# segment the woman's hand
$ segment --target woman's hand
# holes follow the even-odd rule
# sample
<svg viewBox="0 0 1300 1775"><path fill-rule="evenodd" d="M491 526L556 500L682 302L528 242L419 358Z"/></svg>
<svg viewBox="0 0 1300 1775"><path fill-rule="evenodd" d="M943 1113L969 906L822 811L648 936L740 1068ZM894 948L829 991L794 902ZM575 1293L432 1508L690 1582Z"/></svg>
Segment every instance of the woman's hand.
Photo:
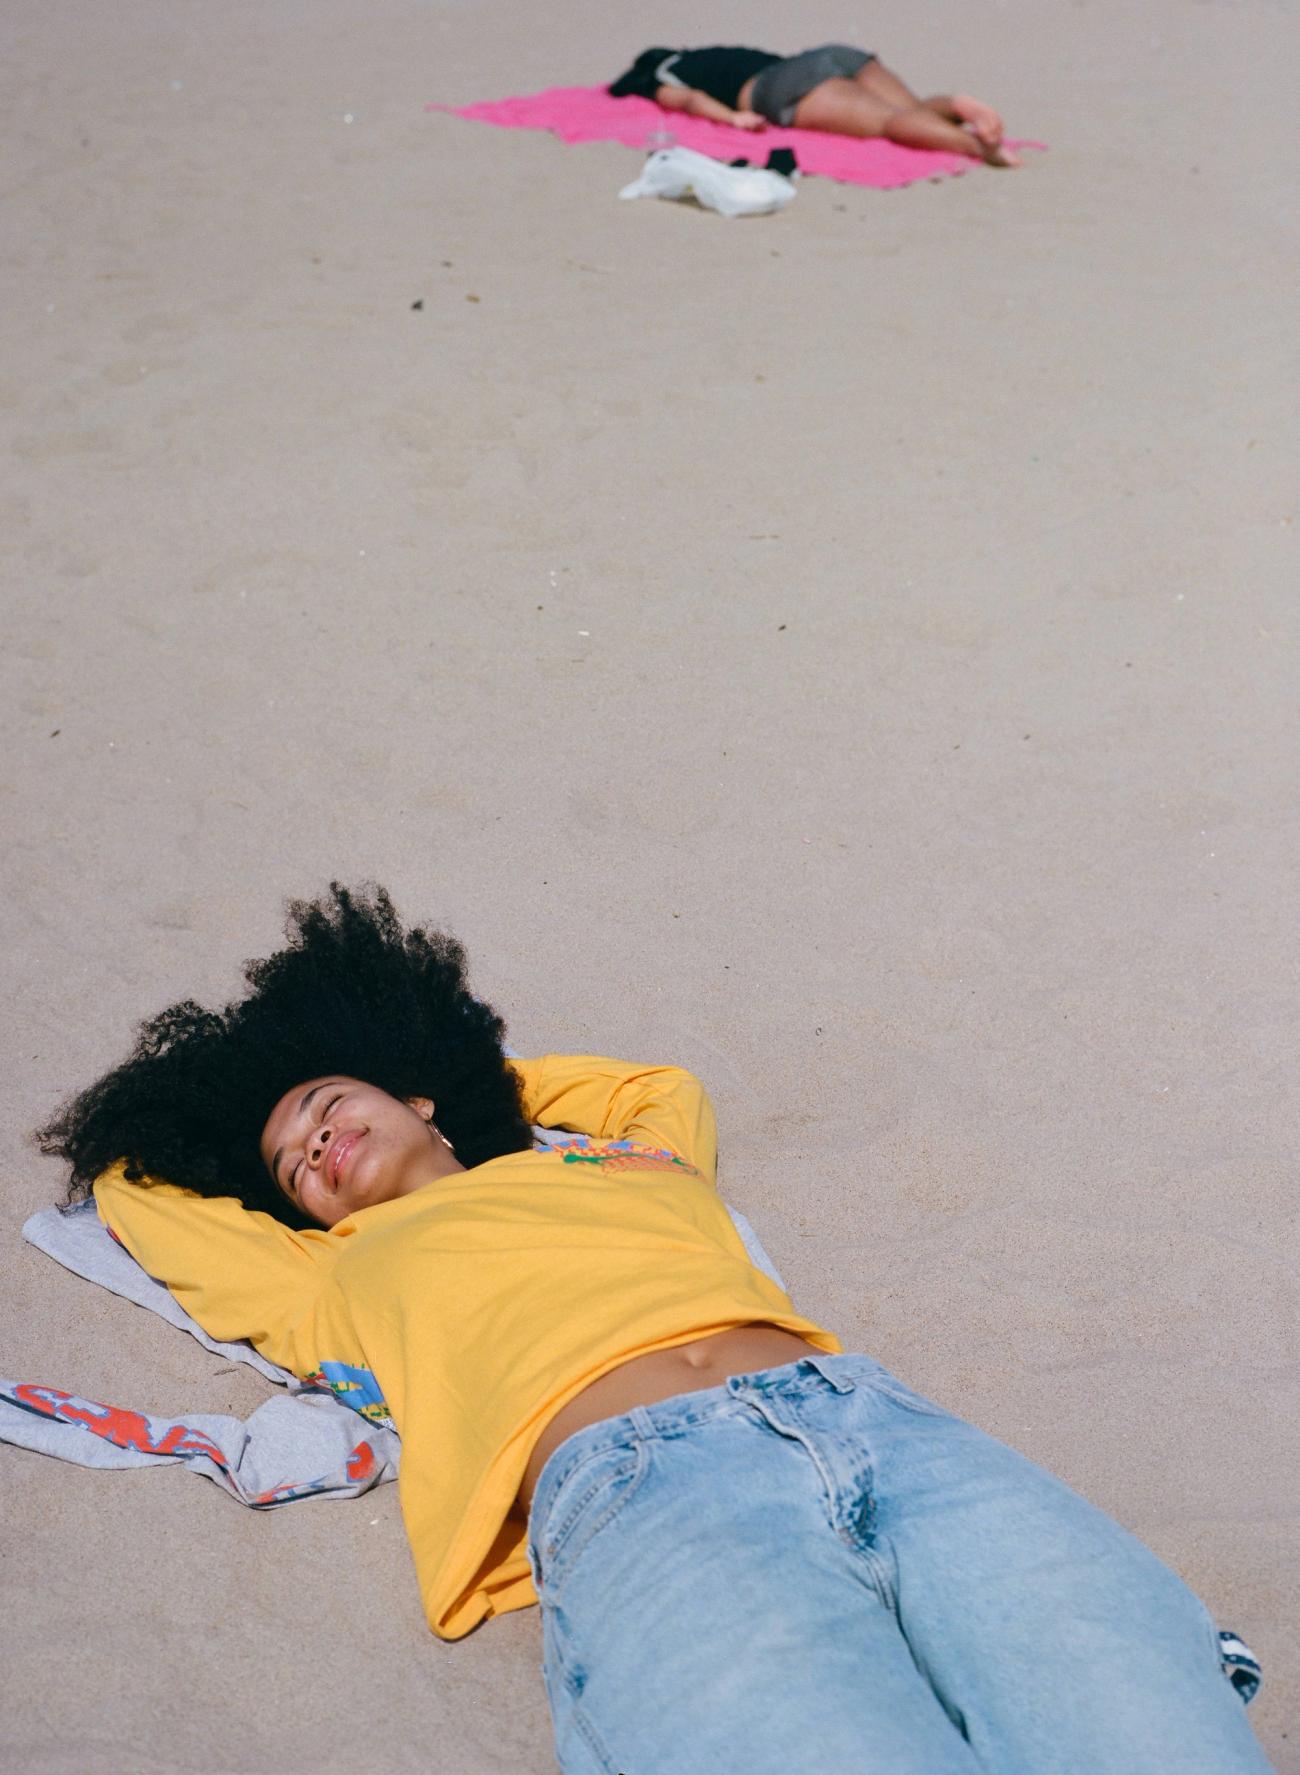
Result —
<svg viewBox="0 0 1300 1775"><path fill-rule="evenodd" d="M767 127L767 119L757 112L750 110L734 112L730 120L733 127L748 131L761 131Z"/></svg>

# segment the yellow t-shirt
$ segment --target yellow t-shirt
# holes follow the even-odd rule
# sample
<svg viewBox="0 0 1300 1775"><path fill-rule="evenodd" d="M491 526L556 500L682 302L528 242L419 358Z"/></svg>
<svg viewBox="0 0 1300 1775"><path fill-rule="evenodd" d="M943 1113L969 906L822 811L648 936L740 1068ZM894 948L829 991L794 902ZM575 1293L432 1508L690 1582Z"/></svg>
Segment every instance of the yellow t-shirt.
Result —
<svg viewBox="0 0 1300 1775"><path fill-rule="evenodd" d="M522 1520L510 1513L532 1448L548 1420L589 1383L631 1357L746 1323L765 1322L797 1332L823 1351L838 1352L840 1341L796 1312L785 1292L752 1266L714 1185L716 1146L712 1108L698 1080L676 1068L631 1066L595 1056L516 1061L530 1121L591 1137L559 1148L510 1154L350 1216L328 1230L295 1231L231 1198L205 1199L172 1186L127 1184L117 1166L94 1185L100 1216L148 1272L163 1282L211 1337L249 1340L268 1358L302 1376L322 1379L370 1418L393 1423L402 1437L399 1492L427 1616L435 1634L458 1639L485 1618L534 1602Z"/></svg>

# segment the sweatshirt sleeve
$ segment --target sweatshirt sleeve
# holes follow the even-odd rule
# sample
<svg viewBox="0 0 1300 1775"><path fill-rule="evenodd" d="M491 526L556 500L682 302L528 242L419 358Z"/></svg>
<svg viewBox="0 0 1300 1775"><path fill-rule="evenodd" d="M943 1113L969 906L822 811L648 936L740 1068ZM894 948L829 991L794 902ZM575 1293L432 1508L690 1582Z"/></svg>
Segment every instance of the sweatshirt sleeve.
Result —
<svg viewBox="0 0 1300 1775"><path fill-rule="evenodd" d="M676 1067L636 1065L596 1056L547 1055L539 1059L512 1061L522 1083L527 1118L543 1127L564 1129L602 1139L627 1139L669 1149L714 1182L716 1171L716 1127L712 1105L699 1079Z"/></svg>
<svg viewBox="0 0 1300 1775"><path fill-rule="evenodd" d="M292 1331L309 1309L333 1267L336 1244L325 1230L294 1231L267 1214L248 1210L235 1198L207 1198L166 1183L128 1183L117 1165L97 1179L93 1189L100 1219L149 1274L162 1283L208 1334L219 1340L248 1339L266 1358L291 1369Z"/></svg>

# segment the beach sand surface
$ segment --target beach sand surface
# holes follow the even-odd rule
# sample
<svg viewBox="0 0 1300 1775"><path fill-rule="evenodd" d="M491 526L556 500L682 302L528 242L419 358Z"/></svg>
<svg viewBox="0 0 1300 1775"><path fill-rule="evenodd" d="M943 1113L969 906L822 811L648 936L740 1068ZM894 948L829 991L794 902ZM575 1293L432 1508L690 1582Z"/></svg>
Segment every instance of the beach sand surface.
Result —
<svg viewBox="0 0 1300 1775"><path fill-rule="evenodd" d="M7 19L0 545L4 555L3 1216L0 1372L155 1412L252 1410L265 1388L19 1244L20 1223L62 1187L25 1132L125 1050L134 1022L177 996L224 999L244 958L275 946L284 897L367 877L461 935L519 1050L591 1048L690 1065L716 1095L726 1191L759 1228L803 1309L1076 1486L1153 1545L1264 1658L1268 1678L1251 1716L1278 1770L1300 1772L1296 1139L1296 661L1294 29L1273 0L931 1L881 25L873 48L919 85L985 93L1050 150L1025 167L880 193L809 180L781 216L740 222L661 202L617 203L637 155L471 125L422 108L611 77L640 45L632 13L342 0L44 2ZM0 1766L33 1775L542 1774L553 1767L533 1610L445 1646L425 1630L394 1491L254 1515L181 1470L101 1475L2 1449ZM774 0L720 0L715 37L799 48ZM864 27L844 0L828 0L810 36L855 39ZM655 35L695 36L697 10L666 0Z"/></svg>

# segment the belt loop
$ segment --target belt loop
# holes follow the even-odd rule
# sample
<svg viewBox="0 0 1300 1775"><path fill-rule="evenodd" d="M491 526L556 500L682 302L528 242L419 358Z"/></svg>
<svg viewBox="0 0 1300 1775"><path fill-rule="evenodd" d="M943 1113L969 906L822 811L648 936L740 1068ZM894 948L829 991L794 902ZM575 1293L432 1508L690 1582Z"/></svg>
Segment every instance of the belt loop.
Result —
<svg viewBox="0 0 1300 1775"><path fill-rule="evenodd" d="M838 1394L852 1394L855 1390L855 1384L852 1379L837 1374L830 1369L830 1364L839 1359L829 1356L800 1358L800 1362L812 1369Z"/></svg>

